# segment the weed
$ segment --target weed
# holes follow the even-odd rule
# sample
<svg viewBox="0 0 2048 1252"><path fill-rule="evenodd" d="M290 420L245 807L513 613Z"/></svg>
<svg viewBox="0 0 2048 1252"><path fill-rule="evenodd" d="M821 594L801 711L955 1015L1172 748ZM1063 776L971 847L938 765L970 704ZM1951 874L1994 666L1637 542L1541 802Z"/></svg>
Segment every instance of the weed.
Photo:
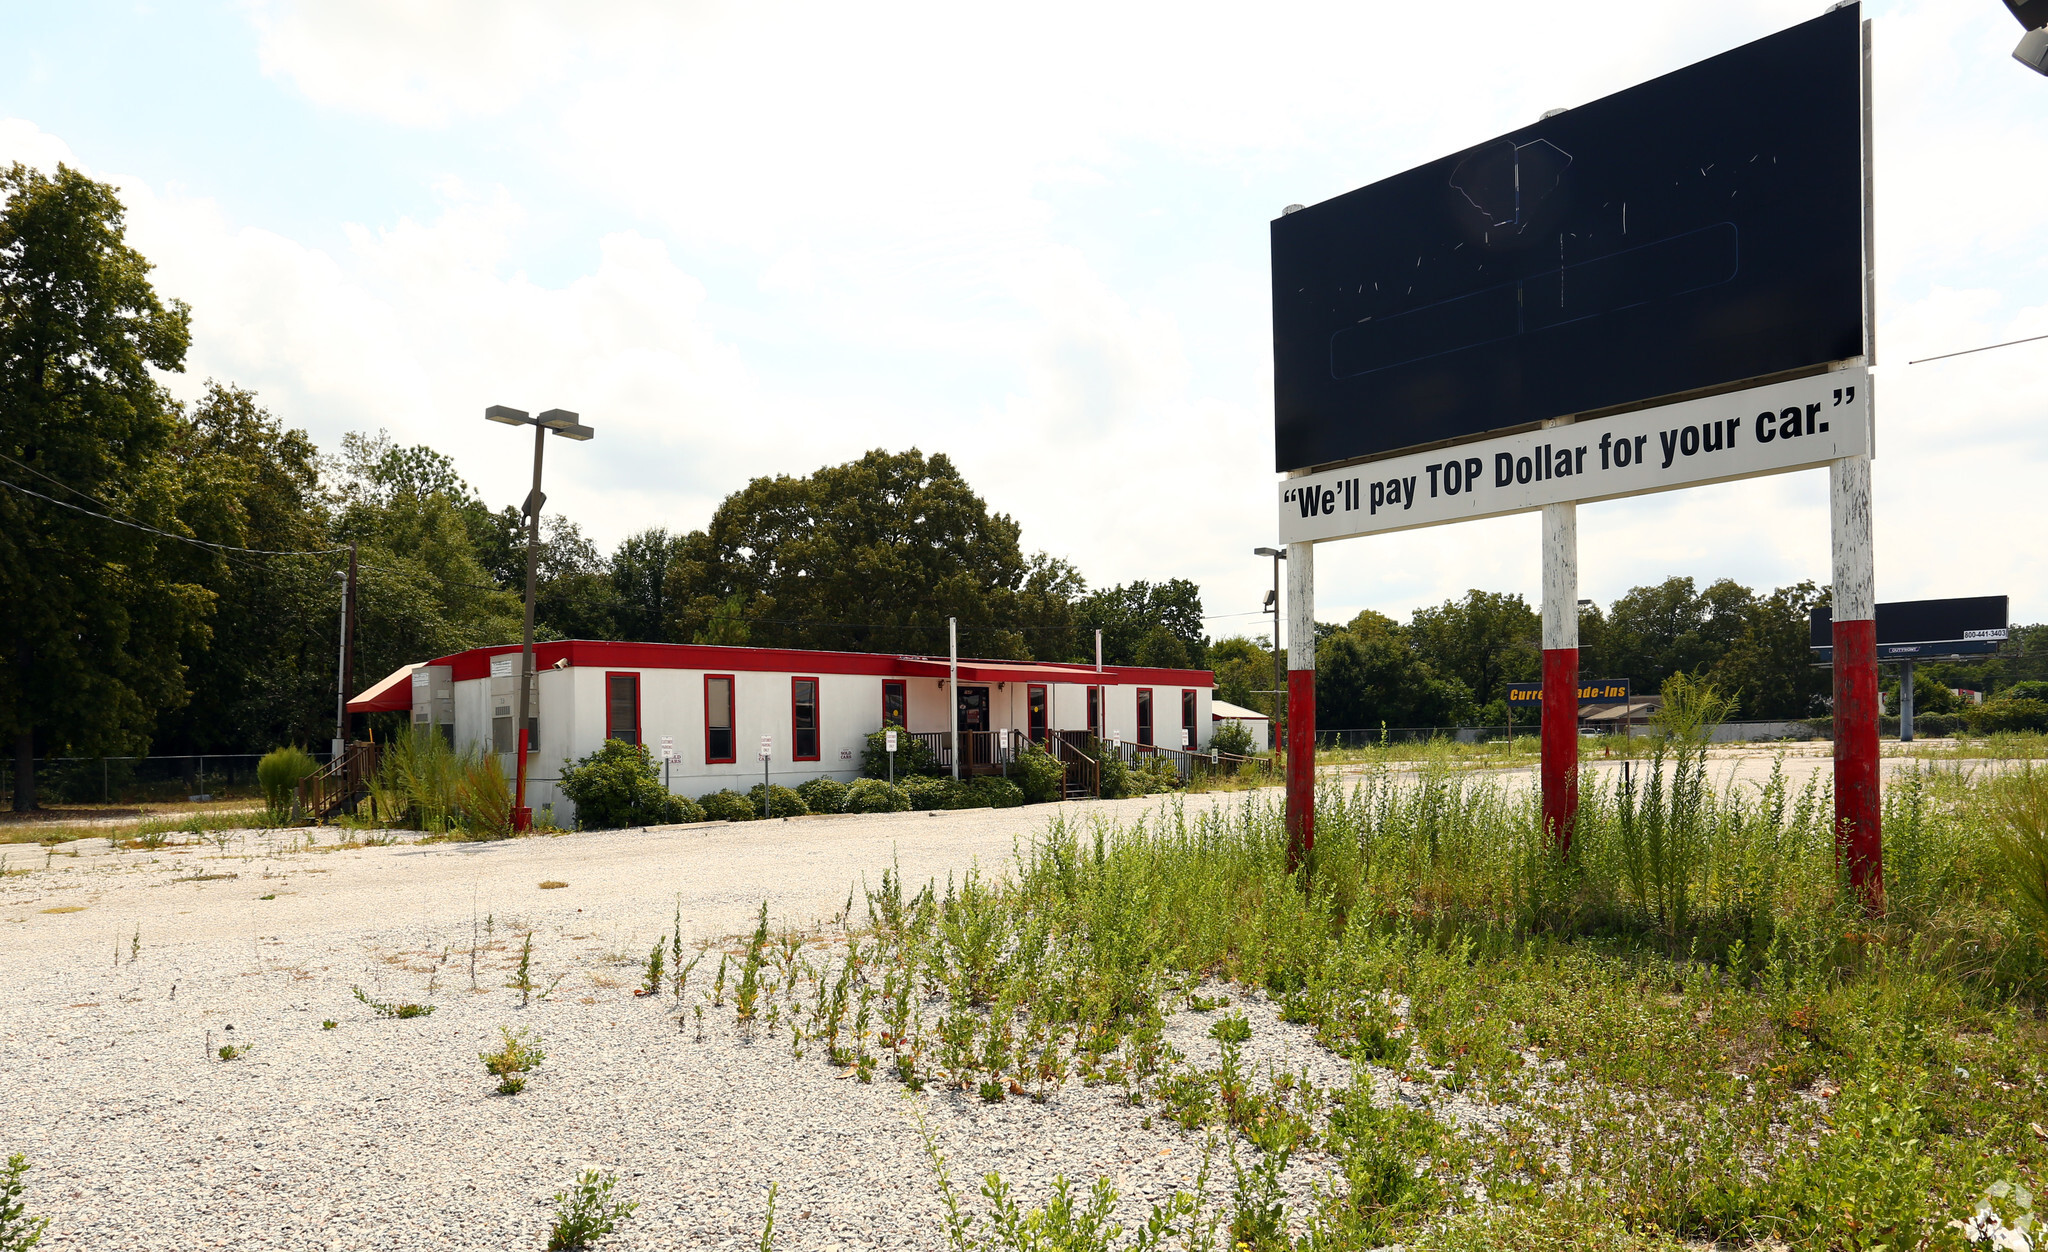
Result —
<svg viewBox="0 0 2048 1252"><path fill-rule="evenodd" d="M530 1036L524 1028L517 1033L501 1025L501 1046L495 1051L479 1053L479 1057L489 1074L500 1079L498 1095L517 1095L527 1085L525 1075L539 1066L545 1058L538 1035Z"/></svg>
<svg viewBox="0 0 2048 1252"><path fill-rule="evenodd" d="M567 1191L555 1193L556 1215L546 1248L550 1252L579 1252L593 1241L613 1232L639 1206L637 1201L613 1201L612 1192L617 1180L616 1175L587 1169Z"/></svg>
<svg viewBox="0 0 2048 1252"><path fill-rule="evenodd" d="M322 1030L333 1030L338 1027L338 1023L332 1019L327 1019L322 1022Z"/></svg>
<svg viewBox="0 0 2048 1252"><path fill-rule="evenodd" d="M222 1063L238 1059L246 1054L248 1048L231 1045L223 1045L218 1050L218 1056Z"/></svg>
<svg viewBox="0 0 2048 1252"><path fill-rule="evenodd" d="M644 969L645 977L641 995L655 995L661 993L666 955L665 951L666 935L655 942L646 961Z"/></svg>
<svg viewBox="0 0 2048 1252"><path fill-rule="evenodd" d="M701 1044L704 1040L703 1030L704 1006L700 1003L694 1007L694 1019L695 1027L694 1042Z"/></svg>
<svg viewBox="0 0 2048 1252"><path fill-rule="evenodd" d="M514 975L505 985L521 992L521 1008L529 1006L533 988L531 976L531 962L532 934L530 931L524 936L520 959Z"/></svg>
<svg viewBox="0 0 2048 1252"><path fill-rule="evenodd" d="M352 987L353 995L380 1017L405 1020L430 1015L435 1011L436 1006L430 1004L406 1003L385 1003L372 1000L358 987Z"/></svg>
<svg viewBox="0 0 2048 1252"><path fill-rule="evenodd" d="M539 889L545 890L562 889L570 886L567 882L556 880L547 880L539 883Z"/></svg>
<svg viewBox="0 0 2048 1252"><path fill-rule="evenodd" d="M772 1252L775 1206L779 1183L772 1180L768 1189L763 1227L758 1246L759 1252Z"/></svg>
<svg viewBox="0 0 2048 1252"><path fill-rule="evenodd" d="M763 955L768 939L767 918L768 908L765 900L761 906L756 930L749 943L742 969L741 978L735 992L735 1003L737 1018L742 1023L751 1023L756 1012L760 991L760 972L763 962Z"/></svg>
<svg viewBox="0 0 2048 1252"><path fill-rule="evenodd" d="M1252 1033L1249 1022L1243 1012L1226 1015L1212 1024L1209 1031L1210 1036L1224 1043L1240 1044L1249 1040Z"/></svg>
<svg viewBox="0 0 2048 1252"><path fill-rule="evenodd" d="M721 952L721 959L714 984L713 1002L714 1007L722 1007L728 967L728 954Z"/></svg>
<svg viewBox="0 0 2048 1252"><path fill-rule="evenodd" d="M31 1167L26 1155L17 1152L9 1156L0 1172L0 1252L23 1252L39 1243L50 1221L48 1217L34 1218L27 1215L24 1200L25 1186L22 1178Z"/></svg>

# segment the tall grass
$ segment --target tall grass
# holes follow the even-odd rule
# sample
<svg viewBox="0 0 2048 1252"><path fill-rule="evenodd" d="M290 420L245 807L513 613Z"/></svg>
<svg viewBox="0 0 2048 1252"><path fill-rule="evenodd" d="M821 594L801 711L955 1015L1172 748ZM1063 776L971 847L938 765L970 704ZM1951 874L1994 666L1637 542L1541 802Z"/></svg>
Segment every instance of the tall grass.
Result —
<svg viewBox="0 0 2048 1252"><path fill-rule="evenodd" d="M1385 766L1319 789L1317 842L1306 870L1290 875L1278 803L1260 798L1191 814L1176 800L1134 825L1052 823L1005 877L969 876L912 892L886 872L839 972L818 970L818 1005L798 1030L832 1060L923 1085L1050 1099L1066 1081L1121 1084L1128 1100L1189 1127L1217 1127L1250 1149L1231 1229L1270 1232L1272 1195L1250 1185L1310 1145L1336 1161L1312 1211L1292 1215L1317 1247L1666 1247L1674 1240L1773 1241L1808 1249L1935 1246L1998 1177L2027 1178L2047 1165L2048 1075L2044 1070L2042 923L2027 884L2048 888L2044 864L2013 853L2048 841L2048 777L1909 770L1888 789L1885 818L1888 916L1872 921L1836 870L1829 792L1818 778L1794 789L1780 766L1763 784L1709 786L1701 743L1678 734L1627 785L1588 774L1569 852L1545 838L1534 794L1445 765L1416 773ZM1201 988L1216 978L1261 988L1324 1045L1361 1063L1355 1089L1309 1094L1291 1080L1189 1066L1162 1039L1166 1012L1214 1004ZM1453 1095L1511 1108L1499 1121L1453 1134L1425 1112ZM851 987L881 990L880 1033L846 1011ZM1425 1113L1383 1109L1388 1077L1408 1080ZM1251 1233L1249 1247L1279 1247L1276 1235Z"/></svg>
<svg viewBox="0 0 2048 1252"><path fill-rule="evenodd" d="M510 833L511 793L497 756L476 746L457 752L441 735L430 730L405 733L386 744L372 787L380 812L391 814L403 825L435 834L453 834L482 839L506 838Z"/></svg>

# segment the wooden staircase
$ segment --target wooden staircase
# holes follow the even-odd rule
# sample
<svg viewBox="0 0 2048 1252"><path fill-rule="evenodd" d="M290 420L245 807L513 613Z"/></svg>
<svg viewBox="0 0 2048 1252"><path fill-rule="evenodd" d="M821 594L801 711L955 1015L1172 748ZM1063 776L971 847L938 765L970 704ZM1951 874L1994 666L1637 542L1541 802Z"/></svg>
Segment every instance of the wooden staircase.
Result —
<svg viewBox="0 0 2048 1252"><path fill-rule="evenodd" d="M369 784L376 773L380 755L379 745L372 741L347 744L342 754L299 783L297 797L298 811L314 820L324 822L342 814L355 814L365 798L370 800L373 818L375 814L375 800Z"/></svg>

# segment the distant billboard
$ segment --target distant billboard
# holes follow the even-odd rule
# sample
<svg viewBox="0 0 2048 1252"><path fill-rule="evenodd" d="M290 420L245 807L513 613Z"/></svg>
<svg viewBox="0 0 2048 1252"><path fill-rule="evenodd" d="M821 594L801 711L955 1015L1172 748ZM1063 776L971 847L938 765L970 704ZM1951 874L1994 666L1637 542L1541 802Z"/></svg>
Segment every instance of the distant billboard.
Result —
<svg viewBox="0 0 2048 1252"><path fill-rule="evenodd" d="M1878 660L1962 658L1993 654L2008 637L2008 596L1988 596L1882 603L1875 605L1875 633ZM1810 647L1824 665L1832 661L1832 608L1823 606L1810 611Z"/></svg>
<svg viewBox="0 0 2048 1252"><path fill-rule="evenodd" d="M1581 679L1578 684L1578 701L1580 705L1620 702L1630 700L1630 685L1628 679L1591 680ZM1507 687L1507 703L1511 706L1541 706L1544 686L1541 682L1526 683L1510 683Z"/></svg>
<svg viewBox="0 0 2048 1252"><path fill-rule="evenodd" d="M1271 223L1277 467L1281 472L1458 442L1528 427L1550 417L1598 413L1762 379L1797 377L1866 354L1864 96L1860 11L1854 5L1366 187L1283 216Z"/></svg>

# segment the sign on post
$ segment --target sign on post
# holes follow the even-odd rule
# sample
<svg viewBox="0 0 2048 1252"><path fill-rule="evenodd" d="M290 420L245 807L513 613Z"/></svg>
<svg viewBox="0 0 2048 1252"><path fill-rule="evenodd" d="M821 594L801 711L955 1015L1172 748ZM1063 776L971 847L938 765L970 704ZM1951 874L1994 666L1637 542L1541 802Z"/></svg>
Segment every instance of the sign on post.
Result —
<svg viewBox="0 0 2048 1252"><path fill-rule="evenodd" d="M887 729L885 733L885 750L888 755L888 780L893 787L893 759L898 747L898 732L894 729Z"/></svg>
<svg viewBox="0 0 2048 1252"><path fill-rule="evenodd" d="M1626 701L1631 698L1630 682L1626 679L1592 680L1581 679L1577 686L1578 701L1580 705ZM1521 705L1540 706L1543 698L1543 684L1539 682L1511 683L1507 685L1507 703L1512 706Z"/></svg>
<svg viewBox="0 0 2048 1252"><path fill-rule="evenodd" d="M672 736L664 736L659 740L660 758L664 763L671 763L677 759L674 740Z"/></svg>

